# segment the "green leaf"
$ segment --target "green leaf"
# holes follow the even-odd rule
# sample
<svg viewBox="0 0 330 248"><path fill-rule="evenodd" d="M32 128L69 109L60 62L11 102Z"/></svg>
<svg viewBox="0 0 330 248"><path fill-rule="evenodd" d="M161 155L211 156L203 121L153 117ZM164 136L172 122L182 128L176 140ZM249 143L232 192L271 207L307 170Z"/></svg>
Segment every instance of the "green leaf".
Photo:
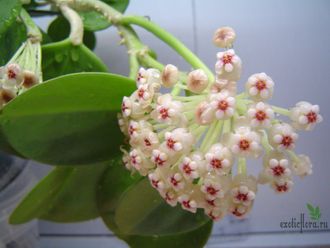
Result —
<svg viewBox="0 0 330 248"><path fill-rule="evenodd" d="M132 177L120 160L118 163L109 168L101 181L97 197L101 217L108 228L132 247L137 248L159 248L176 247L180 248L191 247L203 247L207 241L212 228L212 221L203 216L198 213L197 216L186 212L179 208L173 208L164 204L159 208L150 209L150 200L153 201L149 194L155 195L156 202L160 202L158 194L155 190L147 186L147 179L141 181L139 177ZM130 234L122 232L118 225L118 212L123 207L128 207L122 212L127 212L132 216L131 211L138 209L142 210L144 205L146 211L139 212L146 218L138 226L142 228L136 231L141 234ZM138 198L138 201L129 206L123 206L123 202L127 200L126 197L131 197ZM197 225L194 221L200 217L204 220ZM135 220L140 218L137 215L133 214ZM133 223L128 225L133 226L137 223L132 219ZM151 213L146 215L143 213ZM129 218L124 218L129 221ZM132 195L138 193L136 196Z"/></svg>
<svg viewBox="0 0 330 248"><path fill-rule="evenodd" d="M195 229L209 221L209 218L205 215L203 211L198 211L195 215L182 209L180 206L172 207L166 203L156 190L151 187L148 179L144 179L124 194L118 204L116 211L115 220L121 232L125 234L152 235L166 235L184 232ZM166 223L159 225L159 222L161 218L166 219Z"/></svg>
<svg viewBox="0 0 330 248"><path fill-rule="evenodd" d="M79 13L83 21L85 29L91 31L96 31L100 30L105 29L111 25L107 19L101 14L95 11L81 11ZM122 13L125 11L129 3L129 0L114 0L116 1L110 0L101 0L104 2L114 8L118 11Z"/></svg>
<svg viewBox="0 0 330 248"><path fill-rule="evenodd" d="M307 205L306 205L309 211L309 213L310 219L315 220L319 220L321 216L320 209L318 206L314 208L312 205L307 203Z"/></svg>
<svg viewBox="0 0 330 248"><path fill-rule="evenodd" d="M89 164L108 160L118 153L123 137L118 126L117 115L120 110L123 95L129 95L136 89L133 81L122 76L104 73L79 73L56 78L34 87L16 98L4 107L0 116L0 126L7 141L14 149L24 156L47 164L58 165L68 165Z"/></svg>
<svg viewBox="0 0 330 248"><path fill-rule="evenodd" d="M3 65L7 63L15 53L22 43L26 41L27 38L26 33L26 29L24 25L20 22L18 21L14 21L8 31L1 34L0 35L0 65Z"/></svg>
<svg viewBox="0 0 330 248"><path fill-rule="evenodd" d="M104 163L78 167L57 167L37 185L23 200L14 211L10 217L10 224L21 224L37 218L47 220L58 222L75 222L93 219L99 216L96 201L96 192L99 179L109 163L106 162Z"/></svg>
<svg viewBox="0 0 330 248"><path fill-rule="evenodd" d="M43 62L42 66L44 79L45 80L67 74L71 73L80 72L106 72L109 70L107 68L99 58L83 44L82 45L74 46L68 39L59 42L48 44L43 46L42 53L42 58Z"/></svg>
<svg viewBox="0 0 330 248"><path fill-rule="evenodd" d="M314 211L314 209L312 205L308 203L306 204L308 205L306 205L309 211L312 212Z"/></svg>
<svg viewBox="0 0 330 248"><path fill-rule="evenodd" d="M109 167L100 181L97 196L97 201L99 209L100 215L105 223L109 229L118 234L119 230L115 221L115 210L122 195L127 189L142 179L138 174L132 175L130 173L125 167L122 162L121 155L117 159L113 160L112 166Z"/></svg>
<svg viewBox="0 0 330 248"><path fill-rule="evenodd" d="M63 40L67 38L69 38L68 37L70 33L70 26L69 22L62 16L60 16L54 20L49 26L47 32L49 36L54 42ZM94 33L88 30L84 31L83 42L88 48L92 50L95 48L96 42L96 38Z"/></svg>
<svg viewBox="0 0 330 248"><path fill-rule="evenodd" d="M12 24L16 19L20 13L21 9L21 4L20 0L0 0L0 7L1 5L0 12L0 35L7 31L11 26Z"/></svg>

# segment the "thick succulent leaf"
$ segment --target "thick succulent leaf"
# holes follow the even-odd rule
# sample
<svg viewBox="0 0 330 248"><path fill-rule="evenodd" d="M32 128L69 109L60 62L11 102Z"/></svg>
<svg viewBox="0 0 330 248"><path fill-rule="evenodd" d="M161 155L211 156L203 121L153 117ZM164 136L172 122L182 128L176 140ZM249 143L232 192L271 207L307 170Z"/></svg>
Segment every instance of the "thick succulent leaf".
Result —
<svg viewBox="0 0 330 248"><path fill-rule="evenodd" d="M58 165L68 165L89 164L108 160L118 153L123 137L118 126L117 115L120 110L123 95L130 95L135 89L134 81L121 76L104 73L79 73L56 78L34 87L13 100L5 106L0 117L0 126L4 137L13 148L24 156L47 164Z"/></svg>
<svg viewBox="0 0 330 248"><path fill-rule="evenodd" d="M44 80L46 80L67 74L79 72L107 72L108 70L105 64L91 51L83 44L77 46L73 45L69 39L61 41L44 45L42 51L42 67Z"/></svg>
<svg viewBox="0 0 330 248"><path fill-rule="evenodd" d="M6 31L0 34L0 66L6 64L11 58L15 53L16 51L27 38L26 33L26 29L24 25L21 21L17 21L12 22L10 28Z"/></svg>
<svg viewBox="0 0 330 248"><path fill-rule="evenodd" d="M150 186L149 180L144 179L126 192L121 198L116 210L115 220L121 232L125 234L152 235L168 235L193 230L203 225L209 221L209 218L201 211L199 211L195 214L182 210L180 206L172 207L165 202L160 196L158 192Z"/></svg>
<svg viewBox="0 0 330 248"><path fill-rule="evenodd" d="M105 29L111 25L107 19L102 15L99 13L95 11L87 10L89 11L83 11L79 12L80 15L83 21L85 29L91 31L96 31L100 30ZM122 13L125 11L129 3L129 0L101 0L104 2L114 8L118 11Z"/></svg>
<svg viewBox="0 0 330 248"><path fill-rule="evenodd" d="M7 31L20 13L21 7L22 7L21 4L20 0L0 0L0 7L1 5L0 12L0 35Z"/></svg>
<svg viewBox="0 0 330 248"><path fill-rule="evenodd" d="M138 174L131 175L129 171L125 167L122 162L120 155L117 159L113 160L111 165L104 174L99 184L97 196L97 202L99 209L100 215L105 223L109 229L116 233L119 231L114 219L115 217L115 210L118 204L119 200L124 192L136 183L142 179Z"/></svg>
<svg viewBox="0 0 330 248"><path fill-rule="evenodd" d="M70 25L68 21L62 16L60 16L54 20L49 26L47 32L50 38L55 42L60 41L65 39L69 37L70 31ZM92 50L95 48L96 42L96 38L94 33L90 31L86 30L85 32L84 30L83 42L88 48Z"/></svg>
<svg viewBox="0 0 330 248"><path fill-rule="evenodd" d="M133 178L119 160L118 163L108 169L100 183L97 199L100 211L100 215L107 227L115 233L120 238L129 244L130 247L159 248L172 247L177 248L194 247L198 248L204 246L208 239L212 228L212 222L200 212L196 215L191 214L184 211L179 207L173 208L164 203L156 191L149 186L149 182L145 179ZM127 217L122 215L128 214Z"/></svg>
<svg viewBox="0 0 330 248"><path fill-rule="evenodd" d="M56 168L38 184L35 187L23 200L14 211L10 217L10 223L15 224L21 224L37 218L57 222L75 222L93 219L99 216L98 209L96 203L96 193L99 180L109 163L108 161L103 163L90 165L86 166L74 167L69 166Z"/></svg>

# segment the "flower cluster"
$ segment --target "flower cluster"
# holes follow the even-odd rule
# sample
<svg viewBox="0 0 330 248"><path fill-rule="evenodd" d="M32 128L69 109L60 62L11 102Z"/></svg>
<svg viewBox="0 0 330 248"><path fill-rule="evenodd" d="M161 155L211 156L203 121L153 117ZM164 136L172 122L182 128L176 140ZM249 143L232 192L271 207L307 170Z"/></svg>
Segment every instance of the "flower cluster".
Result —
<svg viewBox="0 0 330 248"><path fill-rule="evenodd" d="M257 73L250 76L246 83L246 91L237 95L236 83L240 77L242 64L241 60L232 48L232 42L236 36L231 28L217 29L214 42L220 46L229 49L218 53L215 67L216 77L215 82L210 82L204 71L199 69L191 72L185 78L174 65L167 65L161 72L155 69L140 69L137 76L137 90L129 97L123 97L122 112L119 116L119 124L122 131L128 137L130 150L124 152L123 160L127 168L149 178L151 184L172 207L180 203L182 208L191 212L196 212L198 208L204 209L205 213L214 220L218 220L229 213L237 217L243 217L249 212L256 197L258 184L269 184L276 193L289 192L293 185L293 174L303 177L312 173L312 165L307 155L298 155L293 151L298 137L297 130L310 130L323 119L319 113L319 107L306 102L300 102L289 110L270 105L267 101L273 96L274 82L266 73ZM257 177L248 174L246 159L256 159L263 155L263 165ZM275 118L280 114L289 117L291 124ZM161 87L173 88L172 93L161 94ZM181 88L194 94L182 95ZM233 170L236 163L237 169Z"/></svg>
<svg viewBox="0 0 330 248"><path fill-rule="evenodd" d="M0 67L0 109L11 100L28 89L42 81L41 70L41 48L39 42L29 39L24 43L22 44L15 54L8 63L4 66Z"/></svg>

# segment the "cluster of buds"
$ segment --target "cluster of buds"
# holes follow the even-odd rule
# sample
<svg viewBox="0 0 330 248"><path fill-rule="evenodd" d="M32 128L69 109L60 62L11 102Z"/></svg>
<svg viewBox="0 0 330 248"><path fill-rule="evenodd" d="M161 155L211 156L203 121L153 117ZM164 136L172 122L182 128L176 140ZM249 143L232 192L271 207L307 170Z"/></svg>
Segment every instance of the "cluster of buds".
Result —
<svg viewBox="0 0 330 248"><path fill-rule="evenodd" d="M258 184L269 184L276 193L289 192L293 185L292 174L303 177L312 173L312 165L307 155L298 155L293 151L298 137L297 130L310 130L323 119L319 113L319 107L306 102L299 102L291 110L270 105L267 101L273 96L274 81L264 73L257 73L250 76L246 83L246 91L237 95L236 83L240 78L242 62L231 47L236 33L228 27L217 30L213 43L227 50L218 53L215 67L216 77L215 82L210 82L204 71L199 69L189 73L187 77L183 77L175 65L166 65L162 71L140 68L137 77L137 90L129 97L123 97L122 112L119 116L119 124L122 131L128 138L129 150L124 150L123 162L127 168L149 178L151 184L171 207L181 203L182 208L194 213L200 207L212 220L218 220L229 214L242 218L250 211L256 196ZM259 175L249 175L246 159L256 159L262 156L264 162ZM161 87L173 88L172 93L162 94ZM276 118L281 114L291 120L290 124ZM184 96L182 89L191 93Z"/></svg>
<svg viewBox="0 0 330 248"><path fill-rule="evenodd" d="M29 39L23 43L11 59L4 66L0 67L0 108L1 108L10 101L18 95L22 93L28 89L42 81L41 70L41 51L40 42Z"/></svg>

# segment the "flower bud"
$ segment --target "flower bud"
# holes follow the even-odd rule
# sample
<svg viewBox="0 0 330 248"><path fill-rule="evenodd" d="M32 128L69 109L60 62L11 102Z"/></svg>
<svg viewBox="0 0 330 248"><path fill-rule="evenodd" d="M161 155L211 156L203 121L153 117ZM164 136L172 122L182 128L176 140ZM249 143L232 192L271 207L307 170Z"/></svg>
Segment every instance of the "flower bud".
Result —
<svg viewBox="0 0 330 248"><path fill-rule="evenodd" d="M213 39L213 44L214 42L215 46L222 48L227 48L232 47L233 42L235 41L236 35L234 30L230 27L221 27L215 31Z"/></svg>
<svg viewBox="0 0 330 248"><path fill-rule="evenodd" d="M179 72L177 67L171 64L169 64L165 66L164 70L163 70L161 75L161 79L163 86L169 88L176 84L178 82L179 78Z"/></svg>
<svg viewBox="0 0 330 248"><path fill-rule="evenodd" d="M188 74L187 84L188 90L189 90L194 93L201 93L207 86L209 82L206 74L203 70L199 69L193 71Z"/></svg>

